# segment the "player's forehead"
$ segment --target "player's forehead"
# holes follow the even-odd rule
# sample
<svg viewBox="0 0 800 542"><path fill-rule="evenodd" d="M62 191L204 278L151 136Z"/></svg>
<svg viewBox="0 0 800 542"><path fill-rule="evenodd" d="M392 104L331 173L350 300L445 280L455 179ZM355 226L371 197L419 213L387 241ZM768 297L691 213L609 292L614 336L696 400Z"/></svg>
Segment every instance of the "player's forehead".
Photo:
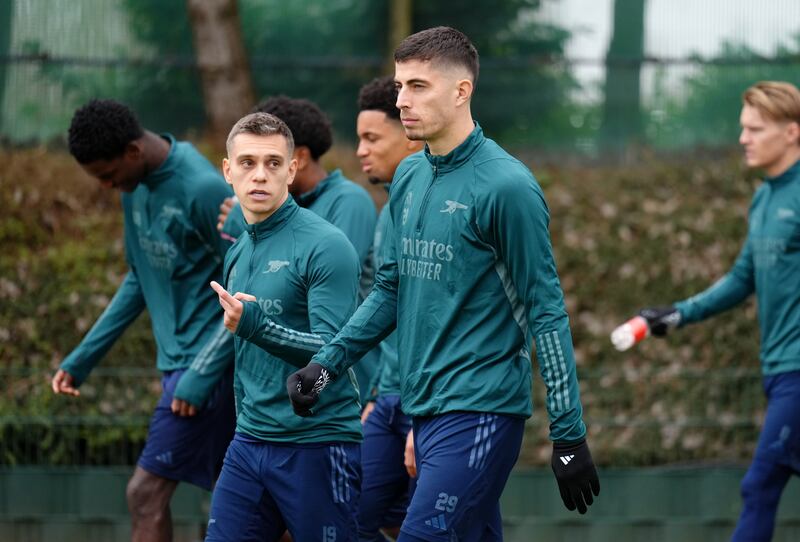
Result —
<svg viewBox="0 0 800 542"><path fill-rule="evenodd" d="M390 118L384 111L378 110L363 110L359 112L357 119L357 134L361 137L368 134L385 135L389 135L395 132L404 132L400 121Z"/></svg>
<svg viewBox="0 0 800 542"><path fill-rule="evenodd" d="M288 158L288 143L285 137L279 134L261 135L246 133L240 133L235 136L231 143L231 158L244 157L275 157L284 159Z"/></svg>
<svg viewBox="0 0 800 542"><path fill-rule="evenodd" d="M427 82L435 82L445 80L457 80L471 77L466 67L443 59L434 58L430 60L426 60L412 59L395 63L395 71L394 80L396 85L402 86L416 81Z"/></svg>

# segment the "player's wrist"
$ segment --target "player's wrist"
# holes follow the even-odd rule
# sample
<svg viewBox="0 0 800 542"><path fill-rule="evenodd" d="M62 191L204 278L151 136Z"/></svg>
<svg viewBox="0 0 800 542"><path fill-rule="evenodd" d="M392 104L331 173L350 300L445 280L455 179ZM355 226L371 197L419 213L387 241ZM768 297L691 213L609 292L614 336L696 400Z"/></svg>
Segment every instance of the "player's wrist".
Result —
<svg viewBox="0 0 800 542"><path fill-rule="evenodd" d="M244 339L250 339L255 334L258 320L255 313L261 310L256 303L248 302L242 302L242 312L238 324L234 333L235 335Z"/></svg>
<svg viewBox="0 0 800 542"><path fill-rule="evenodd" d="M553 441L553 448L554 452L567 452L574 451L582 447L587 443L585 437L578 440L570 441L561 440L557 441Z"/></svg>

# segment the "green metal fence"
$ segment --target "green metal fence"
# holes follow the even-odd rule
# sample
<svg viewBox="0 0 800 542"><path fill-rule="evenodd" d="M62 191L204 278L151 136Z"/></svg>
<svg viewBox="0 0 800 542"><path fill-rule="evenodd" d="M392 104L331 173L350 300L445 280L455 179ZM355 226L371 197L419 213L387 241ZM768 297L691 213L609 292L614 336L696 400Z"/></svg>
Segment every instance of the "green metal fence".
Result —
<svg viewBox="0 0 800 542"><path fill-rule="evenodd" d="M745 464L754 448L764 405L758 372L751 369L716 370L712 372L690 369L668 370L652 368L619 370L579 370L585 416L595 459L602 465L627 466L703 462ZM83 387L81 398L52 397L46 410L39 402L26 403L24 398L49 393L47 380L51 375L27 367L8 367L0 370L0 378L10 383L15 401L6 401L0 411L0 466L36 465L41 466L106 466L134 464L144 443L150 414L159 396L158 373L151 369L122 367L97 368ZM534 388L535 414L528 422L520 465L548 465L551 448L541 380L536 378ZM14 403L18 406L13 412L8 406Z"/></svg>
<svg viewBox="0 0 800 542"><path fill-rule="evenodd" d="M792 0L677 2L666 0L512 0L486 2L462 0L457 7L433 2L412 2L412 29L447 23L467 31L482 53L482 71L474 104L476 115L490 135L504 143L540 151L562 151L578 157L602 157L603 149L644 145L667 150L736 144L741 90L760 79L800 80L800 4ZM74 108L92 96L116 97L133 105L147 126L182 134L203 129L204 113L185 2L147 0L6 0L0 7L0 138L17 143L61 139ZM243 32L258 96L283 93L314 99L331 115L340 139L353 140L356 94L359 86L386 67L389 1L356 0L291 2L239 0Z"/></svg>

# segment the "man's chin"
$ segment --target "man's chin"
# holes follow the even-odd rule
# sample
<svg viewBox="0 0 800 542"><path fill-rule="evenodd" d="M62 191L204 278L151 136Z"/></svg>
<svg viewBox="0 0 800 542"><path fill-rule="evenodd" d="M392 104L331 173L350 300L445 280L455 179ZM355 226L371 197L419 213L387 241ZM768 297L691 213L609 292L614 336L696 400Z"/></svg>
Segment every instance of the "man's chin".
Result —
<svg viewBox="0 0 800 542"><path fill-rule="evenodd" d="M387 184L389 181L384 180L377 177L371 176L368 177L368 182L373 185L376 185Z"/></svg>
<svg viewBox="0 0 800 542"><path fill-rule="evenodd" d="M419 130L405 128L405 134L407 139L413 141L424 141L425 137L423 133Z"/></svg>

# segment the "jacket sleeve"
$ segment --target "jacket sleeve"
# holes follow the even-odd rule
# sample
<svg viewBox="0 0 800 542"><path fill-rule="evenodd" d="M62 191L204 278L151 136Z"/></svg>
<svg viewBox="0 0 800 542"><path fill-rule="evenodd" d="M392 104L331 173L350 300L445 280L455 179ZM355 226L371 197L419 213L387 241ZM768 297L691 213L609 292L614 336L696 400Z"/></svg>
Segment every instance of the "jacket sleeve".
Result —
<svg viewBox="0 0 800 542"><path fill-rule="evenodd" d="M221 235L216 226L220 206L226 198L233 196L231 189L221 178L213 177L202 182L202 189L197 191L195 198L190 207L190 223L208 251L213 254L220 265L224 260L225 255L233 243L229 237Z"/></svg>
<svg viewBox="0 0 800 542"><path fill-rule="evenodd" d="M197 407L202 407L219 381L234 361L234 336L225 328L220 315L219 327L208 338L207 342L178 381L174 393L174 397L181 399Z"/></svg>
<svg viewBox="0 0 800 542"><path fill-rule="evenodd" d="M485 202L476 207L476 224L481 235L496 252L496 266L527 349L534 339L540 372L546 388L546 405L550 422L550 438L554 441L574 441L583 438L585 434L571 333L563 295L556 269L549 232L549 212L540 187L528 170L520 164L507 168L506 173L494 178ZM491 161L491 169L502 171L503 165Z"/></svg>
<svg viewBox="0 0 800 542"><path fill-rule="evenodd" d="M240 204L237 201L233 206L223 226L221 233L223 237L229 240L236 240L245 231L245 221L242 209Z"/></svg>
<svg viewBox="0 0 800 542"><path fill-rule="evenodd" d="M300 331L283 326L266 315L257 303L247 302L243 303L243 313L236 331L236 335L255 344L270 353L298 367L304 367L323 345L330 341L353 312L357 303L359 264L353 247L340 232L321 241L320 248L310 256L307 268L307 299L309 331Z"/></svg>
<svg viewBox="0 0 800 542"><path fill-rule="evenodd" d="M398 270L391 215L386 226L383 255L383 261L377 272L375 283L370 293L358 308L349 321L329 344L323 347L311 360L322 365L334 375L341 375L364 355L377 345L395 329L397 321L397 304Z"/></svg>
<svg viewBox="0 0 800 542"><path fill-rule="evenodd" d="M141 313L145 307L145 302L138 279L134 270L130 270L126 275L116 293L97 321L75 349L65 358L60 367L74 377L76 386L82 384L86 379L91 371L108 351L125 330Z"/></svg>
<svg viewBox="0 0 800 542"><path fill-rule="evenodd" d="M745 243L732 269L708 289L675 305L681 315L681 325L697 322L729 309L742 302L755 291L753 254L749 237Z"/></svg>
<svg viewBox="0 0 800 542"><path fill-rule="evenodd" d="M175 389L174 396L198 407L202 406L210 395L217 383L234 361L234 338L225 328L222 322L222 314L220 309L220 322L218 328L206 338L206 343L181 377ZM220 205L225 198L231 195L230 188L216 177L206 184L191 209L191 223L206 247L216 260L222 263L232 243L220 234L216 227L216 223Z"/></svg>

